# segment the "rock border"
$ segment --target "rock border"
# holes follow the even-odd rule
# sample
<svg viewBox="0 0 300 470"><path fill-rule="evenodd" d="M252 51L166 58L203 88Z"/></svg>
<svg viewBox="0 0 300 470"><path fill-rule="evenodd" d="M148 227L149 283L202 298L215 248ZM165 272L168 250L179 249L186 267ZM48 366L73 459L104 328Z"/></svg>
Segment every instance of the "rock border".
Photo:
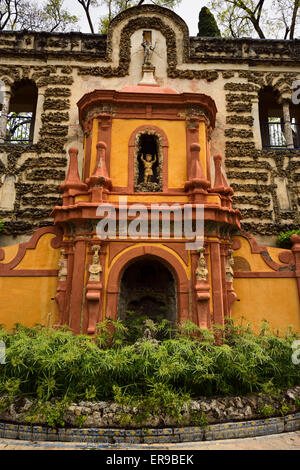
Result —
<svg viewBox="0 0 300 470"><path fill-rule="evenodd" d="M278 434L300 430L300 412L282 417L259 420L230 423L212 425L201 427L190 427L155 429L137 429L133 430L119 429L90 428L82 429L75 428L67 429L63 428L53 429L42 426L20 425L4 423L0 423L0 438L32 441L61 442L73 442L106 443L112 444L125 443L145 444L208 441L228 439L245 438L263 436L274 434Z"/></svg>

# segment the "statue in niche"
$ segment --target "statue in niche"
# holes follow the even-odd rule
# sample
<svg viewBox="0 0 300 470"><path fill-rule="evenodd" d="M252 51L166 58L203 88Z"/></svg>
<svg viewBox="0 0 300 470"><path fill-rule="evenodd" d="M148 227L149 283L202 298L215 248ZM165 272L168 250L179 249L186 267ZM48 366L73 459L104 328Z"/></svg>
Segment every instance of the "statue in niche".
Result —
<svg viewBox="0 0 300 470"><path fill-rule="evenodd" d="M199 256L198 265L196 271L196 277L197 281L206 281L208 273L206 262L204 254L205 253L205 249L203 246L199 251Z"/></svg>
<svg viewBox="0 0 300 470"><path fill-rule="evenodd" d="M65 250L62 249L60 253L61 253L61 256L58 263L59 269L58 275L59 281L65 281L67 278L67 261L66 254Z"/></svg>
<svg viewBox="0 0 300 470"><path fill-rule="evenodd" d="M89 274L90 272L89 281L98 282L100 281L100 275L102 271L102 267L100 263L99 250L100 252L100 246L96 245L92 246L93 255L92 259L92 263L89 268Z"/></svg>
<svg viewBox="0 0 300 470"><path fill-rule="evenodd" d="M153 159L151 154L146 154L146 159L143 158L143 155L141 155L141 159L144 165L144 183L151 183L151 181L153 174L153 170L152 168L154 164L155 164L157 160L157 156L155 155Z"/></svg>
<svg viewBox="0 0 300 470"><path fill-rule="evenodd" d="M144 61L143 65L147 66L151 66L151 62L152 54L155 49L155 45L154 48L151 43L146 38L142 44L143 49L144 47Z"/></svg>
<svg viewBox="0 0 300 470"><path fill-rule="evenodd" d="M233 256L233 250L229 250L227 259L226 260L226 281L229 282L233 282L234 276L234 269L233 271L234 261L235 263Z"/></svg>

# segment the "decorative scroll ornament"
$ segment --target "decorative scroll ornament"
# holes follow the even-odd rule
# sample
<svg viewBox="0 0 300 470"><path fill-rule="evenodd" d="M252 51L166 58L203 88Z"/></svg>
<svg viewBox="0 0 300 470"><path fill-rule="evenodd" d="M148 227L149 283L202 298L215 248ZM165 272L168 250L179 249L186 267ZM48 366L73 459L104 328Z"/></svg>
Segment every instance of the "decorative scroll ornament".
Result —
<svg viewBox="0 0 300 470"><path fill-rule="evenodd" d="M67 278L67 260L65 250L61 250L61 256L58 263L59 268L58 277L59 281L65 281Z"/></svg>
<svg viewBox="0 0 300 470"><path fill-rule="evenodd" d="M196 271L196 277L197 281L206 281L208 273L207 267L206 266L206 262L204 254L205 252L205 248L202 247L199 251L199 256L198 265Z"/></svg>
<svg viewBox="0 0 300 470"><path fill-rule="evenodd" d="M234 265L233 250L229 250L228 254L230 255L226 258L226 281L229 282L233 282L234 276L234 272L233 267Z"/></svg>
<svg viewBox="0 0 300 470"><path fill-rule="evenodd" d="M100 275L102 271L102 267L100 263L99 250L100 252L100 246L96 245L95 244L92 248L93 254L92 264L90 265L89 270L90 275L89 277L89 281L93 281L98 282L100 281Z"/></svg>

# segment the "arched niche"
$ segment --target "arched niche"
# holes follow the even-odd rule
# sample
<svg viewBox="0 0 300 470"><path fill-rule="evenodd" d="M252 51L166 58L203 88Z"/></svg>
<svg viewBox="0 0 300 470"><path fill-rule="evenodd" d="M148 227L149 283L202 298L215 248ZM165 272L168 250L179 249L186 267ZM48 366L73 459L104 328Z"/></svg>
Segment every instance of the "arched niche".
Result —
<svg viewBox="0 0 300 470"><path fill-rule="evenodd" d="M163 130L155 126L149 126L145 125L138 128L133 132L129 140L129 190L132 192L160 192L167 191L168 187L168 150L169 146L167 136ZM150 174L150 180L147 184L144 179L146 167L144 162L148 153L152 156L152 175Z"/></svg>
<svg viewBox="0 0 300 470"><path fill-rule="evenodd" d="M113 265L109 273L106 290L106 318L117 319L118 303L120 288L122 277L127 268L133 263L141 259L153 260L160 263L167 268L173 276L175 281L175 286L177 301L177 322L183 322L189 318L189 281L185 269L176 256L169 251L160 247L152 246L137 246L127 250L119 256L117 261Z"/></svg>

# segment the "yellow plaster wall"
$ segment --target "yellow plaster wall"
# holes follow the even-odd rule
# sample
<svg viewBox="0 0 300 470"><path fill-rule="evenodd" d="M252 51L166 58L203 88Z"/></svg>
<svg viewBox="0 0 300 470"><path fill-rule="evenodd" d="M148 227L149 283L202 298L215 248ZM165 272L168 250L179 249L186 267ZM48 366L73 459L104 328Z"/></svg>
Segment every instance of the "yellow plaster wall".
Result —
<svg viewBox="0 0 300 470"><path fill-rule="evenodd" d="M184 121L151 120L131 119L114 119L112 126L112 139L111 154L110 175L114 185L124 187L128 186L128 145L131 134L139 127L145 125L160 127L166 134L169 142L168 167L168 178L169 176L168 186L172 188L183 188L187 178L186 157L186 127Z"/></svg>
<svg viewBox="0 0 300 470"><path fill-rule="evenodd" d="M282 332L286 331L288 326L292 324L296 331L300 332L300 308L296 278L258 278L254 279L238 278L234 280L234 289L237 295L237 301L233 304L232 317L238 320L245 317L258 332L259 326L263 320L267 320L272 328L276 330L278 329Z"/></svg>
<svg viewBox="0 0 300 470"><path fill-rule="evenodd" d="M90 170L90 175L92 175L94 171L96 163L97 152L97 148L96 146L98 142L98 120L96 119L93 120L92 137L92 146L91 151Z"/></svg>
<svg viewBox="0 0 300 470"><path fill-rule="evenodd" d="M203 169L205 175L207 176L207 165L206 152L207 146L206 131L206 127L204 122L200 122L199 125L199 143L201 148L200 153L200 162Z"/></svg>
<svg viewBox="0 0 300 470"><path fill-rule="evenodd" d="M60 254L59 250L52 249L50 244L52 239L55 237L53 234L45 234L40 238L36 247L34 250L27 250L23 259L15 269L17 270L36 269L58 269L58 262Z"/></svg>
<svg viewBox="0 0 300 470"><path fill-rule="evenodd" d="M248 240L243 237L234 237L234 239L238 239L241 243L241 248L238 250L234 251L234 257L237 256L245 258L248 262L252 271L267 272L274 272L274 270L265 262L260 254L255 254L251 253L251 247L248 241Z"/></svg>
<svg viewBox="0 0 300 470"><path fill-rule="evenodd" d="M36 324L42 324L47 326L51 326L58 321L58 314L57 305L54 299L57 287L57 277L40 277L14 276L0 277L1 306L0 315L0 324L3 324L6 328L11 329L15 323L20 323L26 326L33 326ZM31 249L27 250L23 259L16 267L13 271L24 270L54 270L58 269L58 262L60 254L60 250L51 248L51 241L55 236L52 234L45 234L39 240L35 249ZM14 254L17 254L19 245L3 248L5 254L5 258L1 264L5 264L14 259Z"/></svg>
<svg viewBox="0 0 300 470"><path fill-rule="evenodd" d="M33 326L36 324L41 324L51 326L58 321L58 314L56 302L53 299L56 293L57 283L57 277L47 277L43 278L37 277L0 277L1 306L0 315L0 324L3 324L6 328L11 329L16 322L26 326Z"/></svg>
<svg viewBox="0 0 300 470"><path fill-rule="evenodd" d="M5 251L4 252L4 256L3 263L7 263L6 264L10 262L14 259L17 254L19 248L19 244L15 245L13 245L5 247L1 247L1 250Z"/></svg>

